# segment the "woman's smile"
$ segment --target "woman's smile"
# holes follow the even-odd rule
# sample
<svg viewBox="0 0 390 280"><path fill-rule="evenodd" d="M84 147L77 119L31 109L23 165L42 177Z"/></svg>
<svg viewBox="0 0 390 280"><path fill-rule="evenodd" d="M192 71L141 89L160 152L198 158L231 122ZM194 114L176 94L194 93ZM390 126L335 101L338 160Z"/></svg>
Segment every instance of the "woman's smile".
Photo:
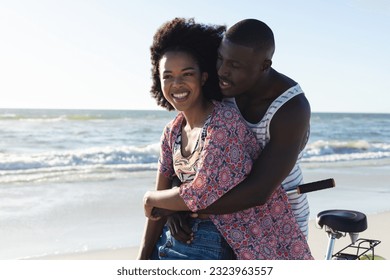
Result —
<svg viewBox="0 0 390 280"><path fill-rule="evenodd" d="M173 93L171 94L174 100L177 101L183 101L189 96L190 92L188 91L183 91L181 92Z"/></svg>

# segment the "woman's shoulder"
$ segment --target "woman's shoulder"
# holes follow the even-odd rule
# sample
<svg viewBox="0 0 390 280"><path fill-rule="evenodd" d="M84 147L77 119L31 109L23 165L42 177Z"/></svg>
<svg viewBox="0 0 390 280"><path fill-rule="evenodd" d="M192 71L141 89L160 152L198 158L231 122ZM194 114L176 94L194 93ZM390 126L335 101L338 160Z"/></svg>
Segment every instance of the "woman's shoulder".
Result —
<svg viewBox="0 0 390 280"><path fill-rule="evenodd" d="M164 134L167 134L172 136L178 133L179 130L180 132L181 125L184 117L182 113L179 112L176 116L175 118L174 118L165 125L164 130Z"/></svg>
<svg viewBox="0 0 390 280"><path fill-rule="evenodd" d="M175 127L180 126L183 119L183 114L181 112L177 112L179 113L171 120L165 125L165 128L171 129Z"/></svg>
<svg viewBox="0 0 390 280"><path fill-rule="evenodd" d="M217 101L213 101L214 105L215 105L214 112L214 118L222 122L230 122L234 120L240 122L244 122L244 120L241 114L238 109L230 105L223 102Z"/></svg>

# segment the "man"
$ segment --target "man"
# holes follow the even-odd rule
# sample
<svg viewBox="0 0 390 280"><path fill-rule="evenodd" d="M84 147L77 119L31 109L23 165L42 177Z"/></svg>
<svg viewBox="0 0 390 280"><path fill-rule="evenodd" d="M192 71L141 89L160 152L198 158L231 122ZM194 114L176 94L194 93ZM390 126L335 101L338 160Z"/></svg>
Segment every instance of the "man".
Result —
<svg viewBox="0 0 390 280"><path fill-rule="evenodd" d="M263 149L252 170L250 175L240 184L206 209L198 213L218 214L231 213L264 204L280 183L287 190L292 189L302 183L302 174L298 164L309 136L310 106L308 101L299 86L295 81L272 68L272 58L275 48L273 32L265 23L254 19L247 19L237 23L228 29L220 45L217 66L221 90L225 97L224 101L238 108L248 124L256 134L258 141ZM308 236L308 229L309 207L306 195L290 195L289 200L297 220L303 233ZM171 218L169 227L173 236L177 239L183 241L189 241L191 231L182 220L174 222L175 218Z"/></svg>

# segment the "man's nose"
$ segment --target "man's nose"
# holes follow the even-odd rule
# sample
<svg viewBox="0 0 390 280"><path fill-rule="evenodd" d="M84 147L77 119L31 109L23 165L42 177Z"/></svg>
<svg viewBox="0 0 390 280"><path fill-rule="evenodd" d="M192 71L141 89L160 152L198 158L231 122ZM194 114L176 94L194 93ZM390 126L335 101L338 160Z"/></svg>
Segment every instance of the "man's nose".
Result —
<svg viewBox="0 0 390 280"><path fill-rule="evenodd" d="M217 65L217 72L219 76L228 76L228 67L226 67L226 63L222 62L219 62Z"/></svg>

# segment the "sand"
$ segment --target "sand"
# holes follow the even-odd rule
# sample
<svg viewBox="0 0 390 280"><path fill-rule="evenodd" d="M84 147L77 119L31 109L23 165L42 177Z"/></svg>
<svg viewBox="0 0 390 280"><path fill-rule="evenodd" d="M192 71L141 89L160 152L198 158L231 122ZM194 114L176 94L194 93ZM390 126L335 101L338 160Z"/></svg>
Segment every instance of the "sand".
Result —
<svg viewBox="0 0 390 280"><path fill-rule="evenodd" d="M387 212L368 216L369 226L367 230L359 235L359 237L363 238L375 239L383 241L375 249L375 254L379 255L387 259L390 259L390 244L389 229L390 231L389 223L385 223L384 221L390 221L390 212ZM129 247L127 248L108 250L103 250L79 253L48 256L34 259L59 260L133 260L136 258L138 247ZM327 234L315 224L315 220L311 220L309 228L309 244L315 259L320 260L324 259L328 240ZM335 252L343 248L350 243L349 237L347 236L336 241L335 246Z"/></svg>
<svg viewBox="0 0 390 280"><path fill-rule="evenodd" d="M375 253L384 257L390 260L390 238L388 233L390 230L390 189L388 185L390 181L390 165L379 165L371 163L351 166L347 166L321 165L321 167L303 166L304 172L305 182L320 180L328 178L334 178L337 186L333 189L314 192L309 194L309 199L311 211L311 216L308 241L314 258L318 260L324 259L328 238L324 230L317 228L315 220L317 213L323 210L332 209L347 209L360 211L366 213L368 217L368 229L359 235L363 238L377 239L383 242L376 247ZM91 251L67 254L48 255L41 257L34 257L29 259L62 260L134 260L137 254L138 246L129 246L124 248ZM139 180L137 182L150 186L154 184L155 172L148 172L137 176ZM336 240L335 251L337 251L350 243L349 237ZM143 217L133 218L134 226L142 232L143 228ZM132 240L132 244L138 244L138 240ZM142 215L142 209L139 209L138 215Z"/></svg>

